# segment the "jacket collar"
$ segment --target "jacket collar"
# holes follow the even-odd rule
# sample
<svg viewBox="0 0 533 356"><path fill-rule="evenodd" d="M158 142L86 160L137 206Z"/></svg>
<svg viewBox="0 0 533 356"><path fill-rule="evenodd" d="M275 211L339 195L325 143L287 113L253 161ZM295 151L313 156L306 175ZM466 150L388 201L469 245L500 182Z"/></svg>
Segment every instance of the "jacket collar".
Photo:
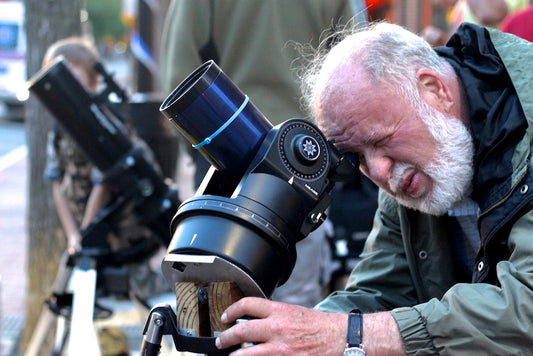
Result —
<svg viewBox="0 0 533 356"><path fill-rule="evenodd" d="M450 39L445 47L436 48L436 52L447 60L453 66L463 85L475 148L474 163L475 169L472 199L478 203L483 215L507 198L526 172L529 144L522 144L525 140L529 141L528 124L517 94L503 61L493 44L489 32L485 28L465 22ZM517 151L517 147L528 148Z"/></svg>

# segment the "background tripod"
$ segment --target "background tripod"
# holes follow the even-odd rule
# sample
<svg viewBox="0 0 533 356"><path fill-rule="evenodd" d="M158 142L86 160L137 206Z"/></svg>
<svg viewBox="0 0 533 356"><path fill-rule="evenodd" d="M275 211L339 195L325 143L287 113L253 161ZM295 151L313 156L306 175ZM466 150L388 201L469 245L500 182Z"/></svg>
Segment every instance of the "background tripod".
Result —
<svg viewBox="0 0 533 356"><path fill-rule="evenodd" d="M52 355L61 355L67 345L69 355L78 355L82 352L93 355L100 355L100 350L93 320L106 318L112 315L113 311L96 303L96 293L98 289L110 295L119 295L123 297L130 297L128 293L128 277L124 267L127 263L138 262L153 255L161 246L159 239L144 239L127 250L121 251L111 251L107 243L106 238L127 204L131 204L131 199L123 195L118 198L102 209L88 227L82 233L81 250L73 253L66 252L61 262L51 295L47 300L29 344L26 355L41 355L41 351L54 324L56 324L56 335ZM147 315L151 306L149 301L137 299L133 300L137 306L144 308L143 313Z"/></svg>
<svg viewBox="0 0 533 356"><path fill-rule="evenodd" d="M82 233L81 250L65 257L59 271L53 291L28 347L30 356L38 353L50 326L57 319L60 326L54 354L60 354L65 345L69 344L69 354L76 355L82 354L70 349L74 346L84 354L99 355L93 324L94 311L105 314L105 308L95 307L95 292L99 283L111 268L117 268L144 260L162 246L166 247L170 241L169 226L179 201L177 190L172 188L146 158L142 149L134 145L129 137L122 117L109 101L109 94L114 93L125 101L124 94L100 66L95 68L103 75L106 86L99 95L89 94L73 74L60 56L30 79L29 88L47 108L60 125L80 147L88 158L103 175L102 181L111 187L115 197L107 206L103 208L87 228ZM148 228L154 237L140 239L125 250L111 251L106 238L116 225L122 212L127 210L135 216L137 225ZM111 283L104 285L111 289L122 284L115 274Z"/></svg>

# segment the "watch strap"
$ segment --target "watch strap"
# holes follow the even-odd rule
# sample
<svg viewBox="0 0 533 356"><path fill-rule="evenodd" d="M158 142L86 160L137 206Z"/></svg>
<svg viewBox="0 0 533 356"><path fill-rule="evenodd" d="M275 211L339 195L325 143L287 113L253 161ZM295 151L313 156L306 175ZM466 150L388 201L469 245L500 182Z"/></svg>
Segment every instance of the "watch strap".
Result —
<svg viewBox="0 0 533 356"><path fill-rule="evenodd" d="M362 344L362 339L363 325L362 314L357 312L355 313L350 313L348 316L348 326L347 339L348 347L359 346Z"/></svg>

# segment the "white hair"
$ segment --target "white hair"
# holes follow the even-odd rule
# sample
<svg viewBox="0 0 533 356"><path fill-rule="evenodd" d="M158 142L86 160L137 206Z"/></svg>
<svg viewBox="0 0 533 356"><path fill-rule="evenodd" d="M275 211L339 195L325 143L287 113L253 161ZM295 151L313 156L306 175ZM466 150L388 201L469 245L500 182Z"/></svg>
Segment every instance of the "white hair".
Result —
<svg viewBox="0 0 533 356"><path fill-rule="evenodd" d="M453 70L449 64L436 53L424 39L400 26L384 22L378 22L370 25L362 30L346 28L334 35L334 39L342 39L327 52L323 45L330 42L324 41L322 46L317 49L315 56L309 63L301 79L304 104L307 110L312 113L324 90L336 72L350 65L361 65L367 72L372 80L390 85L392 89L414 105L418 107L420 98L417 86L416 74L418 69L426 68L443 75L453 75Z"/></svg>

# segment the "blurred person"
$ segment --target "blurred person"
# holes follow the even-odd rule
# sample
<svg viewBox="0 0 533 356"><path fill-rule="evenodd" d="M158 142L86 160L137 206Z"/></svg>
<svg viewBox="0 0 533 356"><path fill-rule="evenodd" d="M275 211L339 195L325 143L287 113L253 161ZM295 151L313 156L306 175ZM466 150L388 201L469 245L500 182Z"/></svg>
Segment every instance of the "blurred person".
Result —
<svg viewBox="0 0 533 356"><path fill-rule="evenodd" d="M352 8L352 0L275 0L271 1L253 0L173 0L170 5L166 20L162 43L161 64L163 90L168 93L200 65L212 58L231 79L250 99L274 126L291 118L304 117L299 101L300 97L299 85L294 70L300 54L297 44L317 45L324 36L352 21L356 24L367 24L366 13L364 7ZM331 252L326 240L326 232L333 229L328 221L296 245L298 258L290 279L282 286L274 291L274 299L307 306L312 306L322 299L322 288L329 279ZM188 150L196 167L194 185L196 189L210 166L200 152ZM361 1L353 2L361 6Z"/></svg>
<svg viewBox="0 0 533 356"><path fill-rule="evenodd" d="M428 41L434 47L444 45L449 38L451 34L455 32L460 24L464 22L472 23L487 27L498 28L505 17L517 11L524 9L529 4L529 0L455 0L451 1L447 0L434 0L434 3L444 4L448 10L447 19L448 29L439 29L433 26L426 27L422 32L422 37Z"/></svg>
<svg viewBox="0 0 533 356"><path fill-rule="evenodd" d="M220 349L244 343L255 343L250 347L241 348L229 355L291 355L298 354L328 356L349 355L531 355L533 308L533 243L531 236L533 225L533 146L530 138L533 124L533 70L533 44L499 30L463 23L444 47L433 48L420 37L395 24L378 23L363 31L349 33L326 54L317 57L307 71L304 94L321 130L341 151L359 154L361 170L380 187L379 204L372 231L366 242L361 261L352 272L346 290L332 293L315 310L258 298L244 297L225 310L221 319L228 324L245 315L251 320L233 326L219 335L216 342Z"/></svg>
<svg viewBox="0 0 533 356"><path fill-rule="evenodd" d="M462 10L453 6L457 3L457 0L432 0L431 2L433 6L441 7L445 12L444 21L444 25L436 26L438 25L430 25L425 27L421 32L421 36L433 47L441 46L445 44L449 37L450 33L453 33L455 29L454 24L456 23L458 18L463 18L463 14L459 12Z"/></svg>
<svg viewBox="0 0 533 356"><path fill-rule="evenodd" d="M506 17L501 24L500 29L504 32L511 33L527 40L533 43L533 5L530 5L529 7L523 10L517 12Z"/></svg>
<svg viewBox="0 0 533 356"><path fill-rule="evenodd" d="M459 0L455 6L463 6L464 11L461 23L462 22L468 22L487 27L498 28L505 17L515 12L523 9L529 5L529 0ZM455 25L458 26L459 22Z"/></svg>
<svg viewBox="0 0 533 356"><path fill-rule="evenodd" d="M81 249L82 231L91 223L101 209L116 198L114 190L103 179L101 174L87 157L75 141L56 124L48 135L47 150L47 163L44 174L46 178L52 182L53 195L58 215L68 240L67 242L69 253L73 253ZM50 46L46 52L43 61L44 68L61 55L73 74L90 94L96 94L98 89L100 74L93 68L101 59L94 45L90 42L78 37L72 37L58 41ZM153 270L149 263L151 255L147 255L144 260L127 264L130 289L134 296L146 302L149 298L169 291L168 286L160 274ZM156 239L148 227L139 226L132 206L120 211L119 221L111 227L112 231L106 238L112 251L119 251L127 249L143 239ZM141 147L147 160L157 168L153 155L148 146L131 131L130 138L136 146ZM106 335L113 331L106 330Z"/></svg>
<svg viewBox="0 0 533 356"><path fill-rule="evenodd" d="M63 132L57 124L48 135L47 150L47 164L45 170L45 177L52 182L54 200L59 217L67 237L69 250L76 251L81 247L81 231L88 226L102 208L116 197L113 190L103 179L102 175L68 134ZM63 57L72 72L90 94L95 94L98 90L100 75L94 68L95 63L102 61L99 54L92 43L81 38L71 37L59 41L51 45L45 54L43 61L43 68L59 57ZM108 242L112 250L118 250L125 249L141 239L153 238L153 234L149 228L138 225L133 210L122 211L117 226L113 226L113 233L108 236ZM167 288L162 286L156 286L148 276L147 265L143 263L131 265L132 290L142 299L146 299L155 292ZM159 171L158 166L151 150L135 133L132 129L128 127L129 137L134 145L140 147L148 161ZM143 282L150 284L142 287Z"/></svg>

